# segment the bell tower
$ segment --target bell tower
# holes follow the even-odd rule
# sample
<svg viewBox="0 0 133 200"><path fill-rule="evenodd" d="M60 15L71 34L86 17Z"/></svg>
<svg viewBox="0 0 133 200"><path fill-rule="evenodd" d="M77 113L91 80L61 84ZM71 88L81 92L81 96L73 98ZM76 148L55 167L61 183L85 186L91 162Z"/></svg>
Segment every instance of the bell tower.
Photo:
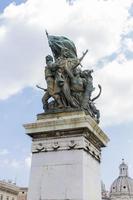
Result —
<svg viewBox="0 0 133 200"><path fill-rule="evenodd" d="M122 162L119 167L120 173L119 171L119 176L128 176L128 167L125 163L123 158L122 161Z"/></svg>

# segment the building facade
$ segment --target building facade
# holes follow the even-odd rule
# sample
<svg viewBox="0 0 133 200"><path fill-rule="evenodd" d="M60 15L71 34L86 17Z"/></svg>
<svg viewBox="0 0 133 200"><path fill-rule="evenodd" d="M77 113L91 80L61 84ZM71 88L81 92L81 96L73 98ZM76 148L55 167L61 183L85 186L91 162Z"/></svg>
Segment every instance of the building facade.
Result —
<svg viewBox="0 0 133 200"><path fill-rule="evenodd" d="M20 187L22 188L19 188L19 191L17 200L27 200L27 196L28 188L24 187Z"/></svg>
<svg viewBox="0 0 133 200"><path fill-rule="evenodd" d="M101 192L102 198L102 200L110 200L109 196L109 192L106 190L105 185L102 181L101 183L101 190L102 194Z"/></svg>
<svg viewBox="0 0 133 200"><path fill-rule="evenodd" d="M19 189L16 185L9 182L4 181L0 181L0 200L17 200L18 192L19 194Z"/></svg>
<svg viewBox="0 0 133 200"><path fill-rule="evenodd" d="M0 200L27 200L27 193L28 189L26 188L19 187L9 181L10 182L2 181L0 179Z"/></svg>

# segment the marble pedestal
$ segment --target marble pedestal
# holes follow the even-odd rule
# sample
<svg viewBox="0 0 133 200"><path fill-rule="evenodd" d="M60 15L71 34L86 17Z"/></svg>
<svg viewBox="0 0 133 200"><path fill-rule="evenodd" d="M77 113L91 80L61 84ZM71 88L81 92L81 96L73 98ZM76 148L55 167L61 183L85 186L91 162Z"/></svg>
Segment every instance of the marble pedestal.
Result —
<svg viewBox="0 0 133 200"><path fill-rule="evenodd" d="M25 124L24 126L28 135L32 137L32 159L30 179L28 196L28 200L101 200L101 186L100 167L101 147L105 147L108 141L108 138L99 127L95 121L88 115L85 114L84 111L77 111L75 112L63 112L48 114L39 114L35 123Z"/></svg>

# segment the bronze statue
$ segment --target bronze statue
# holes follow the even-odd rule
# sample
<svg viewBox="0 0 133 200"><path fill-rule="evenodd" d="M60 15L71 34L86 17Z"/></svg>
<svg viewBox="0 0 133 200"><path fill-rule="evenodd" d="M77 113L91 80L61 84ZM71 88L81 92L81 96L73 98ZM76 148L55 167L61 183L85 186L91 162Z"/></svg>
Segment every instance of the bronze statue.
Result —
<svg viewBox="0 0 133 200"><path fill-rule="evenodd" d="M99 123L100 113L96 107L94 101L100 96L101 92L101 86L99 85L100 92L95 98L91 99L92 93L95 89L93 86L93 78L92 76L93 70L82 70L81 67L82 67L81 62L86 54L87 54L88 50L87 49L80 58L77 57L77 53L75 45L72 41L65 37L61 36L51 36L46 32L48 40L53 56L49 55L46 56L45 78L47 85L47 89L42 88L38 85L37 87L44 90L45 93L42 99L43 104L43 108L45 112L49 112L62 109L69 109L67 108L75 109L79 109L83 110L88 114L89 114ZM50 97L52 99L50 102Z"/></svg>

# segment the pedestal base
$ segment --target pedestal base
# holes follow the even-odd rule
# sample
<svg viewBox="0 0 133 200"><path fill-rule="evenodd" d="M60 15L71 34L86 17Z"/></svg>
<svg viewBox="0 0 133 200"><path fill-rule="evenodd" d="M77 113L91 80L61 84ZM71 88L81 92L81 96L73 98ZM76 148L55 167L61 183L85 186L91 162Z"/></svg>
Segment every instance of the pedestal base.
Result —
<svg viewBox="0 0 133 200"><path fill-rule="evenodd" d="M88 115L81 111L81 112L60 113L48 115L38 115L38 119L35 123L23 125L26 129L27 134L33 138L32 151L32 160L30 180L28 196L28 200L96 200L101 200L101 186L100 169L100 165L101 147L104 147L108 141L107 137L97 125L95 121Z"/></svg>

